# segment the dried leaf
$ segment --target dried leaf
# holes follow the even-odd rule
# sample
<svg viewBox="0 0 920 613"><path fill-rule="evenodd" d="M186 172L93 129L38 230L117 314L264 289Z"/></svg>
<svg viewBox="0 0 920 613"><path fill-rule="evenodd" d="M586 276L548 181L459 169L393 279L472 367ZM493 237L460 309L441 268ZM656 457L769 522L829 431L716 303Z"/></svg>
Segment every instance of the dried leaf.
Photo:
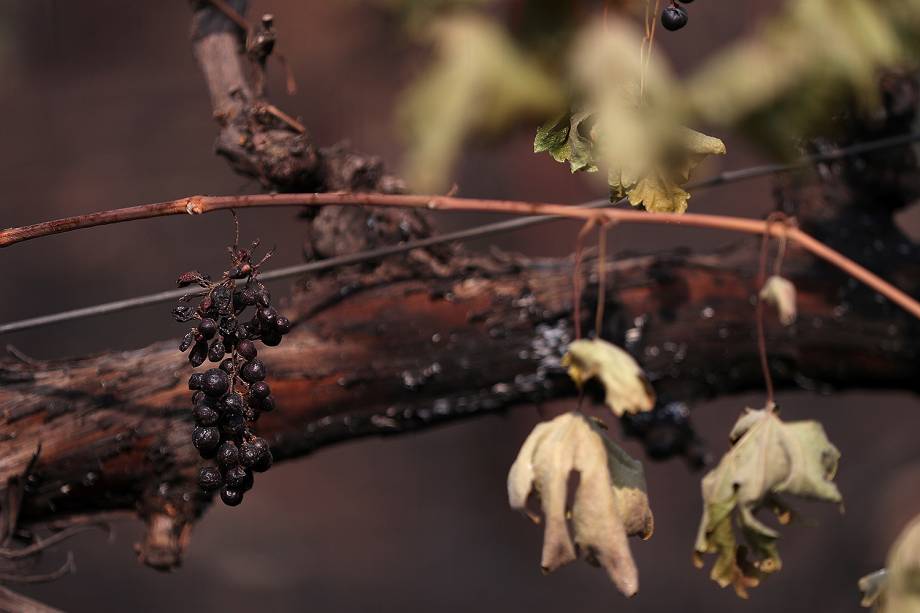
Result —
<svg viewBox="0 0 920 613"><path fill-rule="evenodd" d="M558 162L569 162L572 173L581 171L592 172L598 171L594 162L593 145L585 127L591 124L590 113L582 112L564 114L538 128L534 144L534 153L546 151Z"/></svg>
<svg viewBox="0 0 920 613"><path fill-rule="evenodd" d="M743 125L763 143L783 151L789 151L788 144L807 134L823 133L820 123L835 115L828 110L845 101L870 99L878 93L878 75L900 65L913 63L920 38L920 0L789 0L759 30L719 52L689 79L681 103L711 125Z"/></svg>
<svg viewBox="0 0 920 613"><path fill-rule="evenodd" d="M569 128L560 120L545 125L538 134L534 150L549 152L557 161L569 161L573 171L606 168L611 198L628 197L632 204L656 212L683 213L686 209L690 194L681 187L689 181L691 171L707 156L725 154L723 141L680 126L671 101L675 95L677 86L665 65L653 54L651 64L644 70L635 51L641 46L641 39L634 27L622 20L611 19L603 26L590 28L577 45L573 55L571 70L579 102L578 111L571 113ZM582 128L587 118L591 129Z"/></svg>
<svg viewBox="0 0 920 613"><path fill-rule="evenodd" d="M875 572L860 579L859 588L863 592L862 607L874 606L877 613L915 613L920 610L920 516L916 516L903 530L890 549L885 569Z"/></svg>
<svg viewBox="0 0 920 613"><path fill-rule="evenodd" d="M653 518L648 502L642 465L627 454L604 434L593 422L577 412L570 412L536 426L524 443L508 475L509 504L512 508L525 512L529 495L533 492L539 495L545 520L544 542L541 565L546 573L576 559L579 551L589 562L599 564L622 593L630 597L638 592L638 573L627 540L628 536L650 537L653 531ZM574 471L579 478L571 510L567 509L569 478ZM571 516L573 540L567 520Z"/></svg>
<svg viewBox="0 0 920 613"><path fill-rule="evenodd" d="M600 339L587 340L583 339L572 342L562 360L562 365L568 369L568 373L579 388L588 380L597 377L606 390L605 402L618 417L626 413L634 413L652 410L655 402L655 393L642 369L629 354L615 345Z"/></svg>
<svg viewBox="0 0 920 613"><path fill-rule="evenodd" d="M865 608L874 607L877 613L884 613L884 594L887 586L888 578L888 573L887 569L881 569L859 578L858 585L859 589L862 594L860 605Z"/></svg>
<svg viewBox="0 0 920 613"><path fill-rule="evenodd" d="M795 322L797 314L796 303L796 290L794 285L788 280L777 275L773 275L768 278L761 290L759 294L761 300L776 308L780 321L784 326L788 326Z"/></svg>
<svg viewBox="0 0 920 613"><path fill-rule="evenodd" d="M623 193L628 196L629 203L636 207L642 205L649 212L664 213L684 213L687 208L690 194L677 185L659 177L647 176ZM620 197L616 193L614 197Z"/></svg>
<svg viewBox="0 0 920 613"><path fill-rule="evenodd" d="M526 116L547 116L563 107L561 88L534 58L525 53L495 21L475 14L459 12L431 23L422 32L436 44L436 58L426 72L407 90L400 112L410 145L407 155L407 175L414 189L433 192L444 187L451 169L465 141L473 134L491 134L505 128L512 122Z"/></svg>
<svg viewBox="0 0 920 613"><path fill-rule="evenodd" d="M703 513L695 547L695 562L702 567L702 554L713 553L718 555L710 575L722 588L732 584L740 597L747 597L747 588L755 587L765 575L781 570L781 562L776 544L780 534L754 517L758 510L766 508L785 520L790 517L788 509L777 496L787 494L809 499L840 503L842 498L833 480L840 456L838 450L829 442L821 425L815 421L782 422L773 411L747 409L731 431L732 448L725 454L717 467L706 475L702 481ZM733 526L736 522L746 544L738 544Z"/></svg>

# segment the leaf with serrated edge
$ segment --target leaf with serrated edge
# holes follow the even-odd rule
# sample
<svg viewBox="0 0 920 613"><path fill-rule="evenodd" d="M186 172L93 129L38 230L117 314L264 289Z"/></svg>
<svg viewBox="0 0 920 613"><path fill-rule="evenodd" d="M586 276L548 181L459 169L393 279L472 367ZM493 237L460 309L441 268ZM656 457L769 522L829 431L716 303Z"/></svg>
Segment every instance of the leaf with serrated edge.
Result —
<svg viewBox="0 0 920 613"><path fill-rule="evenodd" d="M571 113L565 113L545 123L538 128L534 142L534 153L547 152L558 162L565 162L570 157L570 148L568 144L571 117Z"/></svg>
<svg viewBox="0 0 920 613"><path fill-rule="evenodd" d="M719 555L709 576L721 586L734 585L736 593L742 597L747 597L747 588L756 586L765 575L779 571L782 565L776 545L779 534L756 518L754 513L763 508L773 510L783 522L791 517L789 511L778 499L778 494L787 494L809 499L840 503L843 499L833 481L840 453L828 440L822 426L816 421L782 422L774 411L746 409L735 425L730 435L733 446L723 457L718 466L707 474L702 481L703 513L695 547L695 558L698 566L702 565L702 554L713 553ZM732 523L736 521L746 545L738 545Z"/></svg>
<svg viewBox="0 0 920 613"><path fill-rule="evenodd" d="M590 562L601 566L622 593L630 597L638 591L638 572L627 541L628 536L650 537L653 530L653 518L648 502L642 465L610 440L597 425L580 413L570 412L536 426L524 443L508 474L508 494L511 508L526 512L527 497L534 491L539 496L545 520L544 539L541 567L548 573L577 558L576 548ZM575 471L579 479L570 513L573 537L569 533L567 506L569 477Z"/></svg>
<svg viewBox="0 0 920 613"><path fill-rule="evenodd" d="M589 136L582 134L581 124L590 118L590 113L584 112L565 113L539 127L534 142L534 153L547 152L558 162L569 162L572 173L583 171L588 172L598 171L594 161L593 144Z"/></svg>
<svg viewBox="0 0 920 613"><path fill-rule="evenodd" d="M915 613L920 610L920 516L916 516L902 531L891 547L886 563L886 568L859 579L859 588L863 592L862 607L874 606L877 613Z"/></svg>
<svg viewBox="0 0 920 613"><path fill-rule="evenodd" d="M605 402L618 417L626 413L634 413L651 410L655 402L655 393L643 371L629 354L615 345L600 339L587 340L583 339L572 342L562 360L562 365L568 369L568 373L579 388L588 380L595 377L602 383L606 391Z"/></svg>
<svg viewBox="0 0 920 613"><path fill-rule="evenodd" d="M435 47L434 59L426 70L407 88L399 108L400 123L409 146L406 157L406 176L416 191L438 191L449 185L449 176L465 142L473 135L492 135L500 133L522 117L548 115L564 107L563 95L554 77L495 20L472 12L457 11L436 20L420 31L420 36Z"/></svg>
<svg viewBox="0 0 920 613"><path fill-rule="evenodd" d="M784 326L788 326L794 323L797 315L796 300L796 288L790 281L777 275L774 275L769 277L760 291L759 296L761 300L774 307L777 311L780 321Z"/></svg>

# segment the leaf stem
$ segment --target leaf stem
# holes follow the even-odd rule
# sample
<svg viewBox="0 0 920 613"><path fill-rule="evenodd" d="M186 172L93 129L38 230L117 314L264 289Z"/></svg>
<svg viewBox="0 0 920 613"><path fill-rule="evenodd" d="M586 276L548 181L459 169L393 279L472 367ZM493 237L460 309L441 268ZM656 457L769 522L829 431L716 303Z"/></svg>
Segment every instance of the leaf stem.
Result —
<svg viewBox="0 0 920 613"><path fill-rule="evenodd" d="M598 294L595 318L595 337L601 340L603 329L603 321L605 305L606 283L605 258L606 258L606 240L607 228L605 223L601 223L598 229Z"/></svg>
<svg viewBox="0 0 920 613"><path fill-rule="evenodd" d="M576 341L581 338L581 311L580 307L582 294L582 286L581 282L584 245L584 240L587 235L593 228L596 222L595 218L589 218L577 235L575 246L575 260L573 274L573 314L575 334Z"/></svg>

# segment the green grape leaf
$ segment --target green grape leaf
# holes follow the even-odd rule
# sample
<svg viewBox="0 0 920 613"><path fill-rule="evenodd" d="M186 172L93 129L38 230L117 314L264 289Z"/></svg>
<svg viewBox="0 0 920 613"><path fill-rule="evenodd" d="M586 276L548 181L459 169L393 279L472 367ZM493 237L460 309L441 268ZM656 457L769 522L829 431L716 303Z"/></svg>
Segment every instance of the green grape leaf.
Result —
<svg viewBox="0 0 920 613"><path fill-rule="evenodd" d="M565 114L543 125L538 129L534 144L534 153L547 152L558 162L569 162L572 173L583 171L588 172L597 172L597 167L594 160L593 144L589 135L585 135L586 127L592 124L590 112L575 112Z"/></svg>
<svg viewBox="0 0 920 613"><path fill-rule="evenodd" d="M509 503L512 508L526 513L528 497L533 493L539 496L545 522L541 567L546 573L577 559L579 552L589 562L604 568L612 581L623 594L631 596L638 592L638 572L627 540L628 536L639 536L644 540L652 535L654 523L648 499L642 465L607 437L595 422L576 412L570 412L536 426L524 443L508 474ZM571 509L567 508L569 480L573 473L578 473L579 479Z"/></svg>
<svg viewBox="0 0 920 613"><path fill-rule="evenodd" d="M562 360L562 365L568 369L568 373L579 388L588 380L596 377L603 385L606 391L605 403L618 417L626 413L634 413L652 410L655 402L655 392L641 368L629 354L617 346L600 339L587 340L583 339L572 342Z"/></svg>
<svg viewBox="0 0 920 613"><path fill-rule="evenodd" d="M877 613L914 613L920 610L920 516L916 516L903 530L890 549L886 563L886 568L859 579L859 588L863 592L862 607L874 607Z"/></svg>
<svg viewBox="0 0 920 613"><path fill-rule="evenodd" d="M568 160L571 151L568 140L571 118L571 114L566 113L545 123L538 128L534 142L534 153L547 152L558 162L563 162Z"/></svg>
<svg viewBox="0 0 920 613"><path fill-rule="evenodd" d="M778 495L785 494L816 500L841 503L841 494L833 482L840 456L839 451L829 442L821 425L814 421L782 422L773 410L746 410L731 431L732 447L723 457L717 467L708 473L702 481L703 513L695 546L694 561L701 568L704 554L711 553L718 555L709 576L722 587L733 585L738 596L747 598L747 588L756 587L765 576L781 569L782 565L776 542L780 533L761 522L755 515L761 509L769 509L784 523L788 523L792 515ZM736 524L745 543L739 545L734 525Z"/></svg>

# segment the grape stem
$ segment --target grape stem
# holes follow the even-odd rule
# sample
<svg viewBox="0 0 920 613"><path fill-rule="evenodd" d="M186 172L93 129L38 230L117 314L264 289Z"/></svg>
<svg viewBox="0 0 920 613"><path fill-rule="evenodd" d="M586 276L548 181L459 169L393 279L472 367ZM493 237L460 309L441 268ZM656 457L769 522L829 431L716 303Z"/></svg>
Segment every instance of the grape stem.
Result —
<svg viewBox="0 0 920 613"><path fill-rule="evenodd" d="M329 192L224 196L192 196L171 201L130 207L59 219L0 231L0 247L40 237L91 227L134 220L182 214L200 214L230 209L291 206L367 206L413 208L448 211L487 212L526 216L545 215L603 223L628 223L666 225L716 229L781 238L796 244L862 282L920 319L920 302L850 259L796 227L777 226L766 221L719 215L655 213L632 210L613 209L601 210L561 204L466 198L450 196Z"/></svg>

